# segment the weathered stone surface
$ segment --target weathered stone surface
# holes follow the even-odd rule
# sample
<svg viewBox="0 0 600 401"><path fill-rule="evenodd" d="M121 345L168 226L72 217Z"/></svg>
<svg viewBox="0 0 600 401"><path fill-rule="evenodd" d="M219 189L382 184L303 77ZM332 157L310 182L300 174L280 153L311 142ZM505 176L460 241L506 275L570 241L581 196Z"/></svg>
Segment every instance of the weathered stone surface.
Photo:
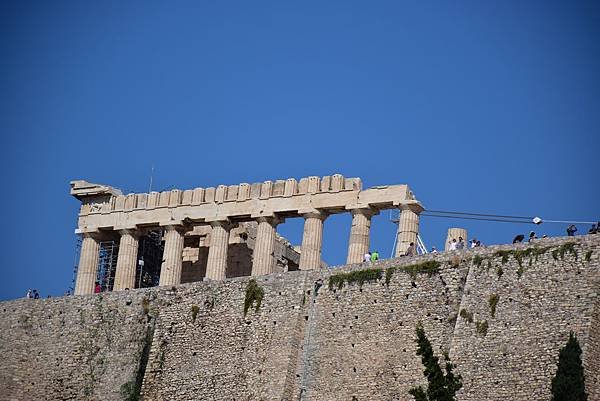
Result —
<svg viewBox="0 0 600 401"><path fill-rule="evenodd" d="M356 264L339 268L299 271L255 277L264 294L260 308L253 305L244 316L244 301L249 277L138 290L40 300L19 300L0 303L0 349L4 350L0 368L0 394L6 399L122 400L121 386L133 380L140 365L143 373L142 400L279 400L286 399L325 400L412 400L407 389L424 382L420 359L415 353L414 331L416 323L421 320L438 356L447 349L466 383L458 395L460 400L495 401L547 401L550 397L550 381L555 372L559 349L564 345L571 329L577 334L582 347L589 401L600 400L600 306L598 293L600 284L600 235L539 240L532 244L509 245L386 260L372 264ZM368 268L387 269L435 260L440 263L439 273L411 275L395 269L387 285L385 275L378 281L328 288L329 276ZM494 315L490 308L489 299L493 293L499 297ZM459 315L463 308L472 318L472 323ZM476 328L486 321L488 326L486 334ZM148 355L148 364L140 363Z"/></svg>

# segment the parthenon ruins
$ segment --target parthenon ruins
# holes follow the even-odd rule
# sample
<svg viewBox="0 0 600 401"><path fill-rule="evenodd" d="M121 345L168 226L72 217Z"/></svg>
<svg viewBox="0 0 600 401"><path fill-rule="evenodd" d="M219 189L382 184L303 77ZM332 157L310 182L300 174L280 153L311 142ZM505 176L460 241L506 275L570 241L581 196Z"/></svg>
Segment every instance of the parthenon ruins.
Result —
<svg viewBox="0 0 600 401"><path fill-rule="evenodd" d="M194 276L199 279L220 280L228 277L228 252L234 233L238 235L254 230L255 235L249 274L262 275L273 273L276 267L275 249L278 243L276 227L287 218L304 217L304 228L298 266L302 271L321 267L322 232L324 222L329 215L348 212L353 215L349 238L347 264L360 263L369 248L371 217L382 210L396 208L401 210L397 236L396 255L403 254L411 242L416 242L419 224L419 215L424 209L407 185L376 186L363 190L360 178L347 178L336 174L331 176L270 181L184 190L175 189L161 192L123 194L116 188L80 180L71 181L71 194L82 202L76 233L82 236L81 249L74 294L93 294L98 275L102 241L108 238L118 241L114 277L110 290L136 289L141 283L138 258L142 248L140 238L151 232L160 232L160 241L164 241L159 262L158 286L181 284L184 256L185 238L204 238L193 245L198 249L203 241L208 250L203 277Z"/></svg>

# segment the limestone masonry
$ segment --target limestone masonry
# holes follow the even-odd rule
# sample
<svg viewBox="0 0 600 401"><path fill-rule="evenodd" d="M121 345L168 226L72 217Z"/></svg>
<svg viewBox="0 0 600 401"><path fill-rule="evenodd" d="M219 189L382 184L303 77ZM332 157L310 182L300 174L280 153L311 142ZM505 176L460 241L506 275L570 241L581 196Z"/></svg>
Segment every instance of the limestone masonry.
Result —
<svg viewBox="0 0 600 401"><path fill-rule="evenodd" d="M328 215L347 212L353 216L349 239L347 263L358 263L369 250L370 218L381 210L394 208L401 209L396 254L403 255L410 243L417 242L419 215L423 208L407 185L378 186L363 190L360 178L347 178L336 174L320 178L313 176L296 181L292 179L205 188L123 195L120 190L104 185L94 184L81 180L71 182L71 194L82 202L79 216L77 233L83 235L75 289L75 295L93 294L96 282L101 275L102 287L107 290L121 290L143 287L145 283L163 285L176 285L186 281L221 280L230 277L272 274L282 264L285 270L306 270L320 268L323 263L321 257L323 224ZM282 251L282 239L276 236L276 226L291 216L305 218L302 247L297 261L297 252ZM145 244L153 245L148 239L152 233L164 238L164 245L152 255L137 255L146 250ZM99 274L100 256L110 255L118 247L117 264L107 266L108 273ZM245 246L232 249L231 244L244 243L246 238L239 240L241 234L246 234L248 225L254 234L252 250ZM276 263L277 254L285 253L283 263ZM112 244L109 248L101 246L108 241ZM184 258L191 255L197 256L195 260ZM156 284L151 276L160 276ZM229 256L235 251L234 260Z"/></svg>
<svg viewBox="0 0 600 401"><path fill-rule="evenodd" d="M23 299L0 303L0 393L3 400L251 400L411 400L407 390L416 385L425 383L420 358L415 355L415 325L421 320L438 355L447 349L465 383L457 399L472 401L549 401L551 379L555 372L559 349L566 343L570 330L575 332L582 347L586 386L590 401L600 401L600 235L540 239L532 244L507 245L392 259L368 265L360 263L331 269L303 270L124 291L37 300ZM340 274L369 269L382 271L361 285Z"/></svg>

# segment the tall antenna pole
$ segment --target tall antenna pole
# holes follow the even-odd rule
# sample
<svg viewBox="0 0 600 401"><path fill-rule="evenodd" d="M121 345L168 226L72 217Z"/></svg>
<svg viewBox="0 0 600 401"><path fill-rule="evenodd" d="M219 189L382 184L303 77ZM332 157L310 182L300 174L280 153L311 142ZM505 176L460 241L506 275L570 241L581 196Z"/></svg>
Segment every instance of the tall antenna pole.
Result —
<svg viewBox="0 0 600 401"><path fill-rule="evenodd" d="M154 164L152 164L151 170L150 181L148 194L149 193L152 191L153 178L154 168Z"/></svg>

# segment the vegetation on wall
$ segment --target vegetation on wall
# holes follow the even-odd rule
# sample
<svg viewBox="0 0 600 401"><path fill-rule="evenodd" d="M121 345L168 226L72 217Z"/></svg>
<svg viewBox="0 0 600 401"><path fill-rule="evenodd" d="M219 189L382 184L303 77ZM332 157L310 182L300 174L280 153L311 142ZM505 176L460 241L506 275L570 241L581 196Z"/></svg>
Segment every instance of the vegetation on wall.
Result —
<svg viewBox="0 0 600 401"><path fill-rule="evenodd" d="M244 317L252 305L255 304L255 311L258 312L262 302L264 295L264 291L257 283L255 279L251 279L248 283L246 290L244 306Z"/></svg>
<svg viewBox="0 0 600 401"><path fill-rule="evenodd" d="M490 309L490 313L492 317L495 317L495 315L497 304L499 300L499 295L494 293L490 295L488 301Z"/></svg>
<svg viewBox="0 0 600 401"><path fill-rule="evenodd" d="M489 326L488 322L485 320L483 321L477 321L476 324L476 329L478 334L484 337L488 334L487 333Z"/></svg>
<svg viewBox="0 0 600 401"><path fill-rule="evenodd" d="M195 305L195 304L191 306L191 309L192 321L195 322L199 311L199 309L198 305Z"/></svg>
<svg viewBox="0 0 600 401"><path fill-rule="evenodd" d="M431 344L426 336L424 329L420 321L416 327L417 355L420 355L423 364L425 368L423 372L428 381L427 390L420 386L412 388L409 393L414 397L415 401L456 401L456 392L462 388L462 379L460 375L455 375L453 372L455 365L451 363L447 353L444 354L445 364L445 374L440 366L438 357L435 356Z"/></svg>
<svg viewBox="0 0 600 401"><path fill-rule="evenodd" d="M582 351L575 335L571 332L567 344L560 351L557 372L555 376L552 380L551 390L552 394L552 401L587 401L587 395L585 391L584 374L581 358Z"/></svg>
<svg viewBox="0 0 600 401"><path fill-rule="evenodd" d="M138 357L139 357L138 367L136 373L136 378L120 386L120 393L123 401L138 401L140 395L142 384L149 358L154 331L154 325L147 328L146 334L143 338L141 352Z"/></svg>
<svg viewBox="0 0 600 401"><path fill-rule="evenodd" d="M574 256L575 260L579 259L578 258L578 254L575 248L575 243L573 242L568 242L563 244L553 251L552 252L552 257L556 260L560 259L563 260L566 253L569 253Z"/></svg>
<svg viewBox="0 0 600 401"><path fill-rule="evenodd" d="M353 284L358 283L361 288L365 282L369 282L376 281L382 278L383 274L383 269L366 269L364 270L353 271L348 273L338 273L333 275L329 277L328 285L330 290L334 289L332 288L342 289L345 283L349 284Z"/></svg>
<svg viewBox="0 0 600 401"><path fill-rule="evenodd" d="M592 252L592 250L588 250L585 255L585 261L588 262L591 260Z"/></svg>
<svg viewBox="0 0 600 401"><path fill-rule="evenodd" d="M416 278L417 274L429 274L430 276L439 272L439 270L441 263L435 260L430 260L421 263L404 266L391 267L386 270L386 274L385 279L386 285L389 285L391 278L396 271L404 272L410 275L413 279Z"/></svg>
<svg viewBox="0 0 600 401"><path fill-rule="evenodd" d="M460 314L461 317L469 323L472 323L473 321L473 314L465 309L461 309Z"/></svg>

